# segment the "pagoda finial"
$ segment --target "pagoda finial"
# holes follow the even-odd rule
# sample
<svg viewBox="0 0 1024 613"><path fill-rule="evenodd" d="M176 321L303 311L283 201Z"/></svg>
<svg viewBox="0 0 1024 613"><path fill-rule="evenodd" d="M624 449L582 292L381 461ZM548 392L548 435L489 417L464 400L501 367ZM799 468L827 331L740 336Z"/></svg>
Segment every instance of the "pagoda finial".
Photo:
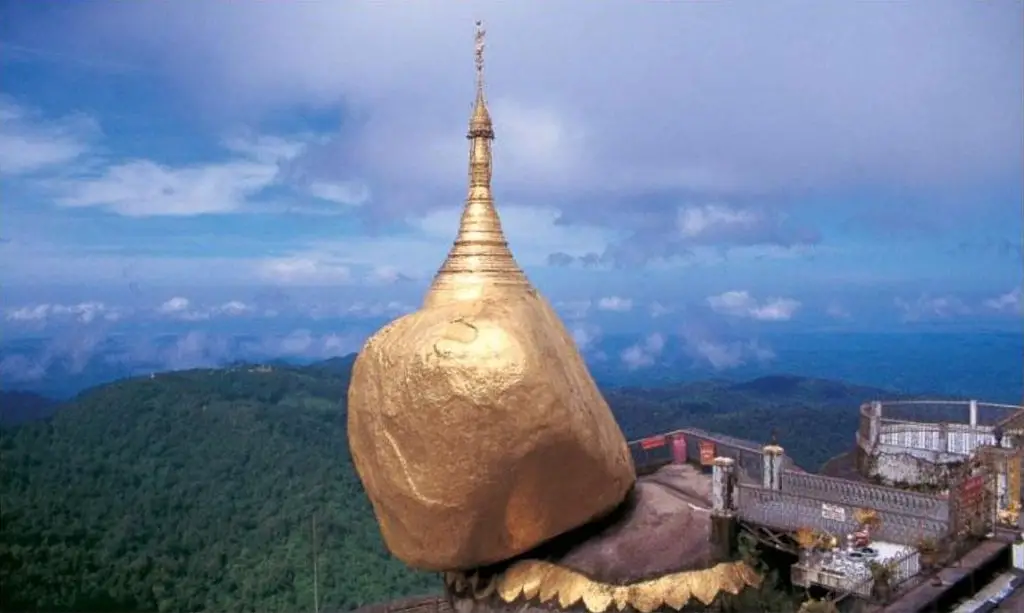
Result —
<svg viewBox="0 0 1024 613"><path fill-rule="evenodd" d="M476 21L475 41L476 96L467 136L470 142L468 194L458 233L453 246L435 278L425 300L428 306L448 301L478 298L486 288L528 287L529 283L509 250L494 203L491 188L493 126L484 95L484 64L485 32L482 22Z"/></svg>
<svg viewBox="0 0 1024 613"><path fill-rule="evenodd" d="M475 53L476 75L477 76L476 85L478 96L482 95L483 89L484 61L485 39L486 31L483 27L482 21L476 20L475 47Z"/></svg>
<svg viewBox="0 0 1024 613"><path fill-rule="evenodd" d="M486 31L483 27L482 21L476 21L475 44L476 92L474 108L470 124L469 138L480 137L494 139L493 126L486 103L484 91L484 56Z"/></svg>

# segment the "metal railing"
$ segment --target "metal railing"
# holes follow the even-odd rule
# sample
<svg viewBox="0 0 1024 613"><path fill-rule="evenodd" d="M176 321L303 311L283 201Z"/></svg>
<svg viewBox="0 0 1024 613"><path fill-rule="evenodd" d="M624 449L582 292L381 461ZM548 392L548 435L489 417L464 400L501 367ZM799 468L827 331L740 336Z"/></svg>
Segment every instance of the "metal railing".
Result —
<svg viewBox="0 0 1024 613"><path fill-rule="evenodd" d="M1024 406L963 400L901 400L899 401L880 401L882 417L887 419L915 423L971 423L970 414L972 404L976 409L976 425L993 426L1024 411Z"/></svg>
<svg viewBox="0 0 1024 613"><path fill-rule="evenodd" d="M681 429L662 434L628 442L637 473L645 474L673 461L701 464L701 443L710 444L713 457L730 457L736 462L737 475L741 481L760 483L762 479L763 463L763 451L749 442L723 435L714 434L698 429ZM784 456L784 466L795 467L790 457ZM677 443L676 439L682 439L682 444Z"/></svg>
<svg viewBox="0 0 1024 613"><path fill-rule="evenodd" d="M920 553L916 550L910 550L893 559L880 563L889 567L890 577L888 581L889 589L888 594L884 597L876 592L875 587L876 577L872 574L869 565L865 567L866 576L860 576L855 580L836 586L838 593L832 603L837 604L846 598L852 596L857 596L875 604L887 604L896 596L903 584L920 573Z"/></svg>
<svg viewBox="0 0 1024 613"><path fill-rule="evenodd" d="M739 518L747 522L790 533L805 527L833 534L849 534L861 528L854 516L856 509L862 508L860 500L843 504L827 502L816 496L739 484L736 489L736 508ZM911 545L924 539L941 540L948 537L950 529L949 517L924 517L905 511L875 509L881 524L873 532L873 537L883 541L906 545ZM872 508L868 501L864 501L864 507Z"/></svg>
<svg viewBox="0 0 1024 613"><path fill-rule="evenodd" d="M858 445L870 454L877 445L947 454L969 456L977 447L995 443L994 429L1005 424L1024 423L1024 406L968 401L913 400L909 401L886 401L863 404L860 409L860 423L856 437ZM1006 436L1001 445L1010 448L1016 443Z"/></svg>

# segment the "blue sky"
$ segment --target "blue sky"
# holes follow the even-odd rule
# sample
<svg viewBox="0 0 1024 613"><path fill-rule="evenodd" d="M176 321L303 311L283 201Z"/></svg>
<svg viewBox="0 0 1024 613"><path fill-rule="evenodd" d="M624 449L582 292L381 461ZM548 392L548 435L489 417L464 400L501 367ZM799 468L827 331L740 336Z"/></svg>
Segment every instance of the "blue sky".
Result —
<svg viewBox="0 0 1024 613"><path fill-rule="evenodd" d="M304 3L94 2L5 2L0 17L0 177L3 183L0 243L5 338L119 332L272 331L285 337L313 328L319 353L350 351L379 323L415 306L451 243L465 190L466 126L472 95L472 23L482 17L488 29L488 94L495 123L495 193L508 237L519 262L583 340L615 332L670 335L729 327L751 337L779 330L898 330L926 326L1020 330L1024 31L1018 2L840 3L782 2L756 6L710 3Z"/></svg>

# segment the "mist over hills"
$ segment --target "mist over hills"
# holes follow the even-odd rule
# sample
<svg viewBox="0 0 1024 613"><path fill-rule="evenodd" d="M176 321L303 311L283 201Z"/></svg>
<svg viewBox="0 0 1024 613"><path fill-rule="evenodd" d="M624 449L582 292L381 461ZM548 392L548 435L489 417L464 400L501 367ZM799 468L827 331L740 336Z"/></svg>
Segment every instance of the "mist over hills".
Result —
<svg viewBox="0 0 1024 613"><path fill-rule="evenodd" d="M970 397L998 402L1019 403L1024 382L1024 336L1018 333L816 333L792 333L764 336L756 342L739 338L620 334L578 339L593 375L603 387L662 387L707 379L744 380L782 373L828 379L908 392ZM217 367L239 362L308 364L357 351L362 336L298 330L279 335L225 334L197 331L152 336L128 335L12 339L0 345L0 380L5 390L31 391L52 398L68 398L91 386L128 377L171 370Z"/></svg>
<svg viewBox="0 0 1024 613"><path fill-rule="evenodd" d="M345 399L353 359L350 355L302 367L239 365L221 369L197 369L125 379L87 390L42 421L0 429L3 494L0 535L0 606L3 610L94 611L312 611L313 522L315 517L321 610L335 610L439 588L435 575L411 572L384 551L368 502L352 467L347 447ZM754 440L766 440L773 427L797 463L812 469L849 447L860 401L893 393L873 388L792 376L772 376L739 383L722 380L683 383L663 388L618 388L605 392L627 437L633 438L685 426L699 427ZM822 429L822 414L827 412L830 428Z"/></svg>

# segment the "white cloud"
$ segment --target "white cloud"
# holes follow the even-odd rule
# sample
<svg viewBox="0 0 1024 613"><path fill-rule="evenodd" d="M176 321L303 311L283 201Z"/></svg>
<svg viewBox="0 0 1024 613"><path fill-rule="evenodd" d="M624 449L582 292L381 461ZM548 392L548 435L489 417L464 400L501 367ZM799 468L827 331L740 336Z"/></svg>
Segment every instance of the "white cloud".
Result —
<svg viewBox="0 0 1024 613"><path fill-rule="evenodd" d="M665 346L665 337L657 332L649 335L642 341L627 348L620 353L620 358L623 364L630 370L634 370L647 367L652 366L660 356Z"/></svg>
<svg viewBox="0 0 1024 613"><path fill-rule="evenodd" d="M309 193L315 197L348 206L358 206L364 204L370 200L371 196L370 190L365 184L356 182L338 182L316 181L308 186Z"/></svg>
<svg viewBox="0 0 1024 613"><path fill-rule="evenodd" d="M615 296L601 297L597 303L598 310L617 312L627 312L633 309L633 303L632 299Z"/></svg>
<svg viewBox="0 0 1024 613"><path fill-rule="evenodd" d="M313 253L303 256L270 259L258 264L258 272L265 280L282 285L320 285L336 283L348 283L351 279L351 270L346 264L331 256Z"/></svg>
<svg viewBox="0 0 1024 613"><path fill-rule="evenodd" d="M5 315L8 321L22 323L29 323L33 322L43 324L52 320L71 320L83 323L91 323L95 321L116 322L124 316L124 310L110 307L99 301L88 301L70 305L45 303L8 310Z"/></svg>
<svg viewBox="0 0 1024 613"><path fill-rule="evenodd" d="M565 176L576 174L579 170L578 165L582 162L585 143L582 125L574 125L567 115L551 108L527 107L522 102L506 98L498 98L491 106L492 114L500 119L500 129L502 136L497 152L503 173L515 177L531 176L534 181L546 183L561 181Z"/></svg>
<svg viewBox="0 0 1024 613"><path fill-rule="evenodd" d="M716 296L707 297L707 302L714 311L736 317L750 318L760 321L789 321L802 304L798 300L787 298L770 298L759 304L747 291L728 291Z"/></svg>
<svg viewBox="0 0 1024 613"><path fill-rule="evenodd" d="M852 316L848 309L838 302L831 302L826 306L825 313L830 317L836 319L848 319Z"/></svg>
<svg viewBox="0 0 1024 613"><path fill-rule="evenodd" d="M923 321L935 319L945 319L970 314L971 310L963 301L954 296L941 296L935 297L925 294L911 301L898 297L894 300L894 304L901 313L903 321L912 322Z"/></svg>
<svg viewBox="0 0 1024 613"><path fill-rule="evenodd" d="M297 139L288 139L272 135L249 135L247 136L236 136L225 139L223 146L228 150L245 158L269 164L276 164L282 161L293 159L302 153L310 142L315 142L320 138L313 135L303 135Z"/></svg>
<svg viewBox="0 0 1024 613"><path fill-rule="evenodd" d="M238 360L259 361L284 357L296 359L317 360L346 355L358 350L364 340L358 335L331 333L315 333L305 329L297 329L281 334L267 334L257 338L245 337L194 330L171 336L147 337L130 334L107 336L100 334L66 336L48 341L42 346L6 353L0 360L0 374L8 381L33 381L48 375L72 375L80 373L92 363L100 360L106 370L122 366L127 374L221 366Z"/></svg>
<svg viewBox="0 0 1024 613"><path fill-rule="evenodd" d="M247 8L221 3L166 8L122 3L86 3L61 27L50 29L56 49L89 49L93 55L153 57L155 73L179 84L203 109L234 118L239 108L267 112L345 104L367 119L358 137L348 124L339 138L370 174L422 185L421 177L455 177L460 160L452 160L452 174L437 171L449 158L435 151L436 135L464 129L467 102L471 99L470 23L481 16L489 25L490 91L499 132L495 150L523 171L504 177L515 188L528 188L546 168L556 168L560 184L587 194L689 187L764 191L913 182L935 187L1020 172L1020 74L1021 32L1014 3L889 3L868 12L858 5L830 3L802 11L795 21L791 9L771 4L746 12L723 10L665 11L660 5L596 7L581 1L540 8L498 2L412 8L378 3L370 7L325 3ZM336 163L326 175L350 174L349 164ZM580 198L580 209L594 206Z"/></svg>
<svg viewBox="0 0 1024 613"><path fill-rule="evenodd" d="M547 265L549 253L559 251L575 256L581 256L604 249L616 233L598 228L570 226L560 223L561 210L548 206L532 206L516 204L499 204L497 208L505 235L518 262L522 265ZM409 221L427 237L447 246L455 239L463 209L462 205L431 211L419 217L413 218Z"/></svg>
<svg viewBox="0 0 1024 613"><path fill-rule="evenodd" d="M741 366L751 359L764 362L775 358L774 352L754 341L740 342L742 341L725 342L708 339L694 339L687 344L691 351L711 365L715 370L723 370Z"/></svg>
<svg viewBox="0 0 1024 613"><path fill-rule="evenodd" d="M431 278L442 263L457 234L462 206L438 209L423 215L408 217L407 222L413 231L404 235L351 236L343 240L315 242L284 257L265 260L257 265L258 277L268 281L293 284L310 283L343 283L352 279L354 269L366 267L372 271L365 280L376 284L412 279ZM582 254L602 247L607 243L606 232L558 225L558 210L545 207L501 206L499 212L505 233L517 262L524 266L546 266L548 254L559 248Z"/></svg>
<svg viewBox="0 0 1024 613"><path fill-rule="evenodd" d="M186 298L182 297L173 297L160 305L157 309L158 312L162 314L176 314L186 311L190 305L190 301Z"/></svg>
<svg viewBox="0 0 1024 613"><path fill-rule="evenodd" d="M48 120L35 112L20 106L8 98L0 97L0 173L7 175L21 175L49 169L59 168L82 157L88 151L88 141L99 130L93 121L83 116L74 116Z"/></svg>
<svg viewBox="0 0 1024 613"><path fill-rule="evenodd" d="M572 327L571 332L574 341L581 352L586 352L593 347L596 342L600 339L602 332L600 328L594 325L582 324L578 324Z"/></svg>
<svg viewBox="0 0 1024 613"><path fill-rule="evenodd" d="M247 199L257 194L274 183L278 172L276 164L253 160L243 160L178 168L167 167L149 160L135 160L108 167L99 177L61 181L56 187L65 194L56 200L60 205L68 207L99 207L121 215L132 217L163 216L186 216L237 211L245 206Z"/></svg>
<svg viewBox="0 0 1024 613"><path fill-rule="evenodd" d="M650 306L650 314L652 318L658 318L672 313L674 310L673 308L666 306L657 301L653 301Z"/></svg>
<svg viewBox="0 0 1024 613"><path fill-rule="evenodd" d="M1020 314L1024 313L1024 305L1022 305L1022 288L1017 288L1006 293L991 299L985 301L984 305L988 308L997 312L1013 314Z"/></svg>
<svg viewBox="0 0 1024 613"><path fill-rule="evenodd" d="M384 266L376 266L372 268L368 280L368 282L385 285L389 285L407 282L413 280L411 277L403 273L395 266L386 265Z"/></svg>
<svg viewBox="0 0 1024 613"><path fill-rule="evenodd" d="M156 308L156 312L160 315L183 321L199 321L206 320L221 316L228 317L234 317L255 313L254 307L238 300L232 300L218 305L208 306L196 306L187 298L178 296L168 299Z"/></svg>
<svg viewBox="0 0 1024 613"><path fill-rule="evenodd" d="M585 318L590 311L592 304L590 300L571 300L556 302L554 306L559 311L563 318L570 320L581 320Z"/></svg>
<svg viewBox="0 0 1024 613"><path fill-rule="evenodd" d="M240 301L233 300L216 307L217 312L230 316L236 316L245 314L251 312L254 308Z"/></svg>
<svg viewBox="0 0 1024 613"><path fill-rule="evenodd" d="M727 233L736 229L748 230L757 225L762 219L751 211L737 209L721 205L707 205L699 207L685 207L679 209L677 221L679 232L686 238L696 238L708 234L720 234Z"/></svg>
<svg viewBox="0 0 1024 613"><path fill-rule="evenodd" d="M414 306L397 300L383 302L356 302L344 308L343 316L367 317L371 317L375 318L385 316L389 316L393 317L411 312L416 308Z"/></svg>

